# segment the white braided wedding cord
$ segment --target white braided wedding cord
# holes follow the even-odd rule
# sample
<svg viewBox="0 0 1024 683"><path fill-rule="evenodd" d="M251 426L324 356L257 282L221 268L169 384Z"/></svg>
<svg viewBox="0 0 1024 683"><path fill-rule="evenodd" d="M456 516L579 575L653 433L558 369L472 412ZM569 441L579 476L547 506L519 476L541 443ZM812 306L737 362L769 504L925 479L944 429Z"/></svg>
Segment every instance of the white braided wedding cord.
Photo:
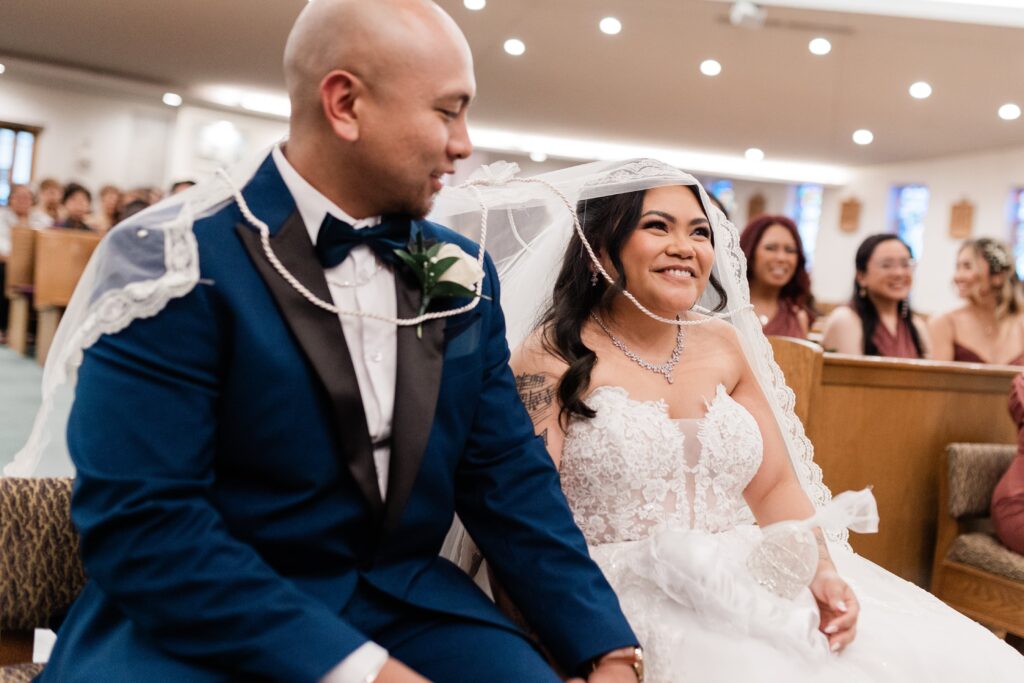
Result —
<svg viewBox="0 0 1024 683"><path fill-rule="evenodd" d="M336 315L375 319L400 326L414 326L427 321L455 316L472 310L479 304L483 282L477 283L474 289L475 297L467 304L459 308L429 313L406 319L390 317L368 311L351 311L340 309L335 305L319 298L290 273L277 257L270 244L269 226L252 213L239 189L223 169L218 169L217 173L228 185L244 218L259 230L263 250L275 270L298 292L313 305ZM485 255L488 210L478 187L514 183L543 185L558 197L572 218L574 229L580 238L594 266L611 286L616 282L603 266L586 238L575 208L564 194L550 182L537 178L516 178L500 179L478 178L457 186L472 191L481 209L480 233L481 237L477 263L482 269ZM715 313L697 305L693 308L707 317L697 320L670 319L655 314L638 301L628 290L623 289L622 294L647 316L655 320L680 327L705 324L716 318L728 318L740 311L752 308L751 305L727 311ZM522 243L517 230L514 236Z"/></svg>

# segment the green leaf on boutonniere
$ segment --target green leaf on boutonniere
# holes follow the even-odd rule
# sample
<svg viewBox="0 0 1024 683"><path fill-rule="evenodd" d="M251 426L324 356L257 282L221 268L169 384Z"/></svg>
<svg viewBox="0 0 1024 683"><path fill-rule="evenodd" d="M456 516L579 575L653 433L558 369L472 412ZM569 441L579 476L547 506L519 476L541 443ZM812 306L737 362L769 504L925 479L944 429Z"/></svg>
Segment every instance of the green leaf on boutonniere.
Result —
<svg viewBox="0 0 1024 683"><path fill-rule="evenodd" d="M423 261L405 250L397 249L393 252L410 268L422 285L425 276L423 267L422 266Z"/></svg>

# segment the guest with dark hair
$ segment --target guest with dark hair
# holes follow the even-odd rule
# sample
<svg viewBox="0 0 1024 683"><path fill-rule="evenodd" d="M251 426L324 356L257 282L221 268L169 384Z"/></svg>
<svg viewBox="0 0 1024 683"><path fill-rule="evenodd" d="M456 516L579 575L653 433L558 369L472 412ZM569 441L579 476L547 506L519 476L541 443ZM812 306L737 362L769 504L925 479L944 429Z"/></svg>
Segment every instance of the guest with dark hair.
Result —
<svg viewBox="0 0 1024 683"><path fill-rule="evenodd" d="M130 217L144 210L150 206L148 202L140 198L133 199L124 206L121 213L121 220L125 220Z"/></svg>
<svg viewBox="0 0 1024 683"><path fill-rule="evenodd" d="M62 203L62 207L65 217L55 223L54 227L70 229L87 230L93 230L86 221L90 213L92 204L92 195L85 187L77 183L72 182L65 186Z"/></svg>
<svg viewBox="0 0 1024 683"><path fill-rule="evenodd" d="M54 178L45 178L40 183L38 197L38 209L50 216L51 224L63 218L61 203L64 191L63 185Z"/></svg>
<svg viewBox="0 0 1024 683"><path fill-rule="evenodd" d="M1009 412L1018 429L1018 440L1016 456L994 490L991 506L991 516L996 534L1003 544L1015 552L1024 554L1024 374L1017 376L1013 381L1009 397Z"/></svg>
<svg viewBox="0 0 1024 683"><path fill-rule="evenodd" d="M1002 243L992 238L979 238L964 243L958 253L953 281L961 298L966 302L964 306L934 318L929 323L933 359L980 363L1024 365L1024 290L1016 272L1011 251Z"/></svg>
<svg viewBox="0 0 1024 683"><path fill-rule="evenodd" d="M765 215L752 220L740 235L740 246L747 259L747 276L752 304L766 335L806 338L814 319L813 298L801 239L795 223L787 217L779 215Z"/></svg>
<svg viewBox="0 0 1024 683"><path fill-rule="evenodd" d="M855 274L853 298L849 305L837 307L827 319L822 343L826 350L855 355L866 355L914 359L928 357L928 335L923 321L911 311L909 300L915 265L910 247L894 234L878 234L865 238L855 254Z"/></svg>
<svg viewBox="0 0 1024 683"><path fill-rule="evenodd" d="M170 195L175 195L188 189L196 184L195 180L185 179L184 180L180 180L173 183L170 189Z"/></svg>

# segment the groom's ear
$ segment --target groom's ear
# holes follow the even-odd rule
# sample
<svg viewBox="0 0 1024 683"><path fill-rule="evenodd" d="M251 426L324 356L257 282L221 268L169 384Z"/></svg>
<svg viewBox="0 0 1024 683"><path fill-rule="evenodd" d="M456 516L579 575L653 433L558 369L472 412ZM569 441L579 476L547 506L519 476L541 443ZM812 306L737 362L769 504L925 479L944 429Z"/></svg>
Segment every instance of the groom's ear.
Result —
<svg viewBox="0 0 1024 683"><path fill-rule="evenodd" d="M366 90L365 86L359 78L350 72L336 69L325 76L320 85L321 102L326 121L340 139L349 142L356 142L359 137L359 122L356 103L359 98L365 96Z"/></svg>

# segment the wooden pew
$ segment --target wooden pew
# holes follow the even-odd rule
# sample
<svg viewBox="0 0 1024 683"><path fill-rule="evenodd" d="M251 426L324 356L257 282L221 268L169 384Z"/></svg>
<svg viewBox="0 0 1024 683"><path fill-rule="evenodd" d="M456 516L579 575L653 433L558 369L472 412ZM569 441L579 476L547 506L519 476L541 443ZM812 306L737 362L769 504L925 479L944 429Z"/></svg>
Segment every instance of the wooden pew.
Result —
<svg viewBox="0 0 1024 683"><path fill-rule="evenodd" d="M34 285L34 270L36 239L38 231L31 228L18 226L11 229L11 252L7 260L3 295L9 300L9 315L7 335L7 346L23 355L27 352L31 302Z"/></svg>
<svg viewBox="0 0 1024 683"><path fill-rule="evenodd" d="M38 314L36 353L37 360L40 365L44 364L62 314L93 252L101 239L101 235L90 231L67 230L55 228L39 231L36 241L35 266L35 291L34 306Z"/></svg>
<svg viewBox="0 0 1024 683"><path fill-rule="evenodd" d="M951 442L1016 443L1016 430L1007 413L1007 398L1012 378L1022 370L1016 367L927 361L914 361L824 353L819 382L807 382L809 357L804 351L778 353L778 348L792 342L773 339L776 356L798 398L798 411L803 393L809 406L804 427L815 448L815 459L823 471L825 482L834 493L873 485L881 520L878 535L851 534L851 545L859 553L900 576L926 589L929 585L935 541L939 467L946 445Z"/></svg>

